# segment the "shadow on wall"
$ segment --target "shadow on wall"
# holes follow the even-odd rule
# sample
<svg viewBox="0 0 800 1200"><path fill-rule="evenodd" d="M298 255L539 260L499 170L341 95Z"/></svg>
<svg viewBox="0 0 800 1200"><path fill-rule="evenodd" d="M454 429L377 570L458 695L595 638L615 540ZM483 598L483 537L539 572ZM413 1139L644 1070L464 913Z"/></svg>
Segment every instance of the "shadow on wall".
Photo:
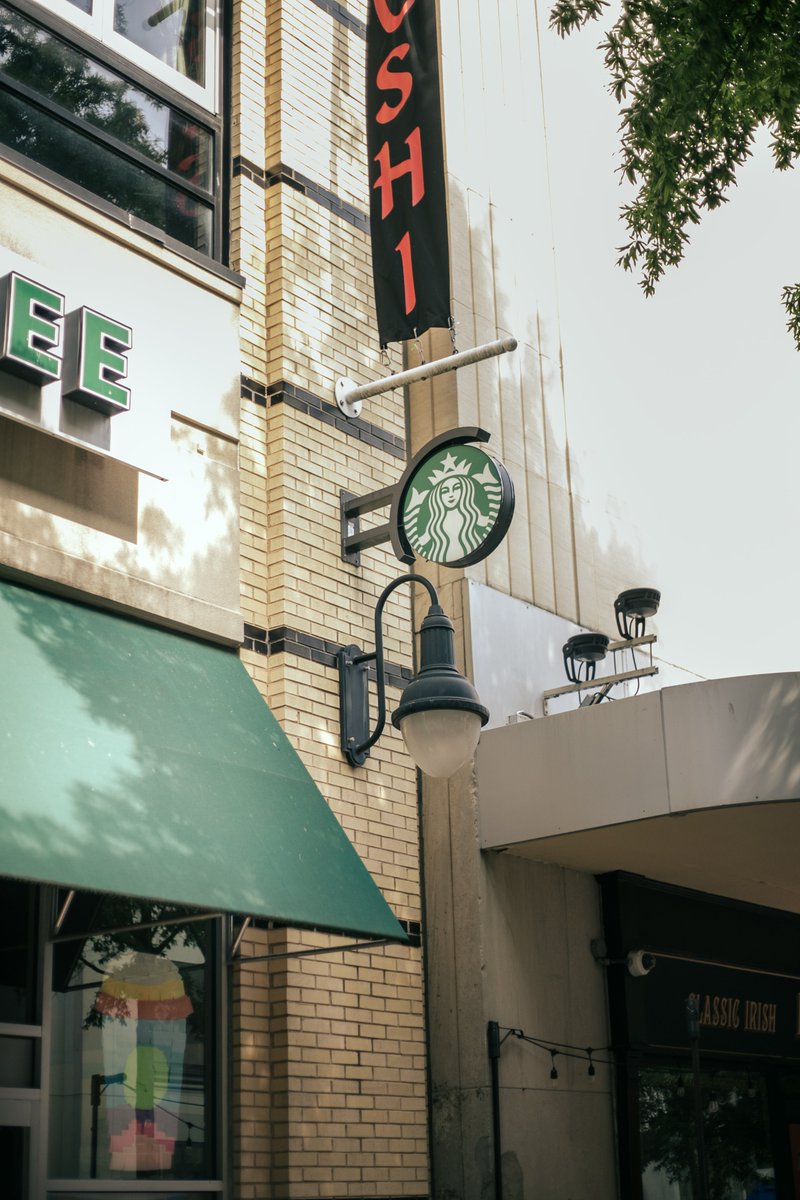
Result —
<svg viewBox="0 0 800 1200"><path fill-rule="evenodd" d="M519 340L516 352L458 371L458 423L481 425L491 433L490 450L503 460L514 482L517 509L508 536L489 559L466 572L469 577L581 625L616 636L612 603L621 590L635 586L659 586L654 565L643 554L633 513L609 497L588 495L570 448L570 433L554 267L548 230L520 229L520 256L513 258L511 238L494 239L494 210L490 199L485 205L486 219L475 224L474 213L483 203L451 176L449 181L453 298L460 349L510 333ZM438 400L430 423L430 435L443 431L435 425L438 411L449 411L446 391L444 403ZM545 687L560 683L561 669L554 661L555 675ZM550 278L542 280L535 273L549 264Z"/></svg>
<svg viewBox="0 0 800 1200"><path fill-rule="evenodd" d="M11 539L18 539L25 549L8 565L44 580L53 577L52 552L64 554L63 572L58 580L91 593L97 584L91 568L108 569L130 578L132 583L151 583L191 599L208 599L236 608L238 576L235 542L238 526L238 478L234 468L176 448L174 477L166 481L141 478L137 470L52 438L48 434L0 417L0 482L3 488L2 528Z"/></svg>
<svg viewBox="0 0 800 1200"><path fill-rule="evenodd" d="M23 588L8 587L2 598L11 611L15 635L20 634L36 648L34 673L19 681L17 698L6 692L5 705L40 705L37 745L7 747L3 765L9 808L2 815L3 843L19 846L27 861L39 860L42 878L50 878L53 861L106 863L113 880L113 863L123 861L133 846L155 861L172 856L176 866L193 860L199 873L214 864L220 851L215 828L193 819L182 800L181 757L203 752L199 729L186 728L181 747L164 744L173 726L177 686L200 697L207 679L190 658L182 663L179 683L169 656L169 645L182 639L161 633L166 642L158 688L130 659L122 620L72 603L49 603L46 623L42 622L42 597ZM71 718L87 725L86 713L98 730L95 743L84 746L85 760L69 762L70 780L49 761L50 740L55 748L72 734ZM46 697L35 694L38 678L51 681ZM46 794L35 794L34 781L48 784ZM18 793L25 789L26 804L19 803ZM210 889L207 902L217 902Z"/></svg>
<svg viewBox="0 0 800 1200"><path fill-rule="evenodd" d="M135 872L141 872L141 894L174 902L197 903L201 880L203 905L238 912L243 896L261 910L266 882L277 897L286 891L298 854L312 862L326 853L330 831L314 820L318 798L303 769L285 745L277 723L246 677L235 653L10 584L0 599L0 626L15 683L0 696L0 728L5 732L0 771L0 818L3 870L28 877L68 882L79 876L94 891L137 891ZM281 810L289 803L305 831L302 848L262 833L281 826ZM220 869L226 854L237 860L236 873Z"/></svg>
<svg viewBox="0 0 800 1200"><path fill-rule="evenodd" d="M6 497L31 507L133 543L137 541L139 478L135 470L55 439L46 432L24 426L0 416L0 473Z"/></svg>

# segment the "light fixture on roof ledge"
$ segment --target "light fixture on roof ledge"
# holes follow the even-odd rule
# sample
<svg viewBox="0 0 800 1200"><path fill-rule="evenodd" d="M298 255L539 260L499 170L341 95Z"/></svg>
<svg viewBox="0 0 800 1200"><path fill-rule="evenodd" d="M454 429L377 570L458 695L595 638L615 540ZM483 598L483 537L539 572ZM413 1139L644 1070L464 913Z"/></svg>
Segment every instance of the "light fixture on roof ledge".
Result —
<svg viewBox="0 0 800 1200"><path fill-rule="evenodd" d="M565 670L568 679L573 683L595 679L596 663L606 656L609 644L609 637L600 633L584 633L571 636L562 648ZM583 679L581 679L581 664L583 664Z"/></svg>
<svg viewBox="0 0 800 1200"><path fill-rule="evenodd" d="M617 626L621 639L630 640L644 636L647 619L655 615L659 607L661 595L658 589L643 587L625 590L619 594L615 601L614 607Z"/></svg>
<svg viewBox="0 0 800 1200"><path fill-rule="evenodd" d="M431 598L431 605L420 629L420 670L402 692L399 706L391 717L394 726L400 729L408 752L422 771L435 778L447 778L474 755L482 726L488 721L489 712L480 702L476 688L455 667L453 624L442 610L435 587L423 576L406 574L392 581L381 593L375 609L375 652L364 653L358 645L345 646L338 654L340 689L340 745L343 753L352 766L362 766L385 727L386 713L382 619L383 608L390 594L402 583L419 583L427 589ZM375 663L378 704L377 725L370 734L369 727L368 666Z"/></svg>
<svg viewBox="0 0 800 1200"><path fill-rule="evenodd" d="M548 715L549 702L570 693L578 694L580 707L596 705L608 697L613 688L618 684L636 681L637 693L641 677L656 675L659 667L654 666L652 648L657 639L654 634L646 634L646 621L659 610L661 594L656 588L644 587L629 589L620 593L614 603L615 617L620 636L620 641L611 642L606 635L596 632L578 633L567 639L562 648L565 671L569 684L546 690L542 695L544 714ZM596 677L596 665L610 653L614 659L614 672L599 678ZM616 658L619 653L630 654L633 669L621 670ZM638 667L636 657L636 650L649 651L649 666Z"/></svg>

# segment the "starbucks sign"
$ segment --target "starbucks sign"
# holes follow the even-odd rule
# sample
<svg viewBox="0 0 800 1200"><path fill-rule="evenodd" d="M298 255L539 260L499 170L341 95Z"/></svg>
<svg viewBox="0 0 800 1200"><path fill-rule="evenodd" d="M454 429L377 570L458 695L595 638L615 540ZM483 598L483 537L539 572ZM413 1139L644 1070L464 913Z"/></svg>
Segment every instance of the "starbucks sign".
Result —
<svg viewBox="0 0 800 1200"><path fill-rule="evenodd" d="M392 537L396 552L402 547L404 561L411 561L417 556L434 563L455 567L471 565L488 556L505 537L514 511L514 487L505 467L474 442L488 440L489 435L483 430L470 428L456 430L433 440L413 460L400 483L392 510Z"/></svg>

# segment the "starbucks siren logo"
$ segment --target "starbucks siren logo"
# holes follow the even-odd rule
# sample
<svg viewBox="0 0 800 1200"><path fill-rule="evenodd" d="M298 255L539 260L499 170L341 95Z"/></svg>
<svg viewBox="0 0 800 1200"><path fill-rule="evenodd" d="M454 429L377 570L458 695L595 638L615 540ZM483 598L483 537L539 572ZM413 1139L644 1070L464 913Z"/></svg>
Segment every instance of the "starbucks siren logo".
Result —
<svg viewBox="0 0 800 1200"><path fill-rule="evenodd" d="M513 512L513 489L505 468L475 446L452 444L441 448L422 463L408 482L402 505L402 519L405 535L412 549L427 561L452 565L467 565L484 557L496 546L505 534Z"/></svg>

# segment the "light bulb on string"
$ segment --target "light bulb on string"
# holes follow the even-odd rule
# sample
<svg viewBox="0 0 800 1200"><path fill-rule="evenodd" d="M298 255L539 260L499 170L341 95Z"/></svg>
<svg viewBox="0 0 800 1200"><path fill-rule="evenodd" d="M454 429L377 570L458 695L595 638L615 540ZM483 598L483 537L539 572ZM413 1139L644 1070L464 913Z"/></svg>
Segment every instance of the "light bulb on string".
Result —
<svg viewBox="0 0 800 1200"><path fill-rule="evenodd" d="M551 1062L550 1080L558 1080L558 1071L555 1065L555 1059L558 1051L550 1048Z"/></svg>
<svg viewBox="0 0 800 1200"><path fill-rule="evenodd" d="M586 1052L588 1060L588 1068L587 1073L589 1077L593 1078L596 1074L596 1070L593 1061L592 1054L593 1056L593 1051L591 1047L587 1047Z"/></svg>

